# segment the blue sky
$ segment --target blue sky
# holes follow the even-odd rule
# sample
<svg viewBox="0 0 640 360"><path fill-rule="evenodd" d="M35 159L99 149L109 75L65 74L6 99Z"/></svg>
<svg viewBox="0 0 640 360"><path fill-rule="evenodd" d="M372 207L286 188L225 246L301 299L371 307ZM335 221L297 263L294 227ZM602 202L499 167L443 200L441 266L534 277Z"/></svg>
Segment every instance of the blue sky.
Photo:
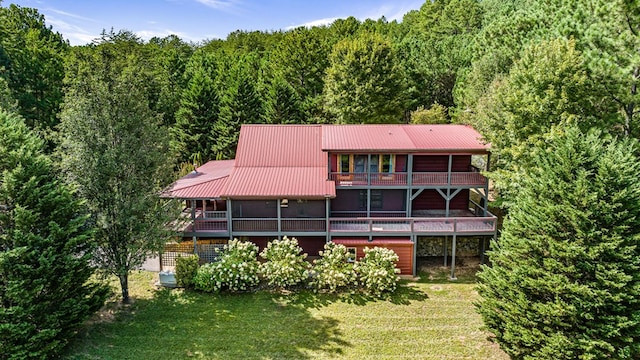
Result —
<svg viewBox="0 0 640 360"><path fill-rule="evenodd" d="M377 19L384 15L389 20L401 20L403 15L410 10L419 9L425 0L214 0L39 0L3 0L2 6L16 5L37 8L46 18L47 24L52 26L55 31L59 32L74 45L86 44L99 36L103 29L129 30L146 40L154 36L163 37L174 33L184 40L196 42L208 39L225 38L228 33L237 30L269 30L288 29L296 26L329 24L335 19L353 16L361 20L369 18Z"/></svg>

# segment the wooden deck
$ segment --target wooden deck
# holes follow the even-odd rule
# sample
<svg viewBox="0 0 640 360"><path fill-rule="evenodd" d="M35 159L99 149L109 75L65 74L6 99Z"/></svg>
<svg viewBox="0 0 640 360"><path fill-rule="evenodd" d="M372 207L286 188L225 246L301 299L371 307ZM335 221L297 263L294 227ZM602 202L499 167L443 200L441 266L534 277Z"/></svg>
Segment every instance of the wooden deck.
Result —
<svg viewBox="0 0 640 360"><path fill-rule="evenodd" d="M432 214L422 214L418 217L407 218L403 217L356 217L352 218L340 217L333 217L329 219L329 232L333 234L410 234L424 235L453 234L493 234L496 229L496 219L493 215L481 217L474 216L470 213L453 213L451 217L445 217L439 212ZM327 227L327 220L323 218L281 218L278 225L278 219L252 218L234 218L232 222L233 233L273 233L277 232L286 233L326 233ZM201 217L196 219L195 223L185 223L182 232L187 233L206 233L212 236L229 236L228 222L226 217L211 218Z"/></svg>

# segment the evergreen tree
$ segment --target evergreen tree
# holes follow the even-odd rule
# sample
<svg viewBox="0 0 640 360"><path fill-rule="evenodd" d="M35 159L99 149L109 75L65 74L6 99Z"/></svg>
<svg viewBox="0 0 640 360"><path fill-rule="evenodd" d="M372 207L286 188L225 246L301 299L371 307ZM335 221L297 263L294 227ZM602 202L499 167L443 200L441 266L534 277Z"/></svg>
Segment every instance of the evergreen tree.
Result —
<svg viewBox="0 0 640 360"><path fill-rule="evenodd" d="M197 153L204 162L214 158L211 149L216 140L213 136L213 128L219 117L219 97L210 71L203 65L192 71L192 76L183 92L179 108L176 114L176 124L171 128L172 142L172 150L178 154L178 162L190 162Z"/></svg>
<svg viewBox="0 0 640 360"><path fill-rule="evenodd" d="M43 142L28 129L21 118L0 109L0 358L6 359L45 358L56 358L72 338L80 324L101 307L106 297L107 288L87 283L93 271L89 264L95 245L91 235L83 205L74 195L70 188L56 179L51 162L43 153Z"/></svg>
<svg viewBox="0 0 640 360"><path fill-rule="evenodd" d="M267 95L268 97L266 104L266 114L265 118L267 123L280 124L301 124L306 122L304 112L302 108L302 104L294 89L285 81L279 78L275 78L272 82Z"/></svg>
<svg viewBox="0 0 640 360"><path fill-rule="evenodd" d="M252 59L245 57L240 59L237 63L233 65L230 71L230 75L226 80L226 90L221 101L219 121L214 126L214 136L217 141L211 148L217 159L230 159L234 157L239 136L240 126L243 124L257 124L264 123L265 113L263 99L258 90L258 76L252 75L254 63Z"/></svg>
<svg viewBox="0 0 640 360"><path fill-rule="evenodd" d="M500 239L489 253L493 266L483 267L478 288L481 299L477 305L488 330L495 334L495 339L513 359L637 359L640 355L640 217L640 165L637 160L638 146L636 141L628 138L621 141L614 139L603 140L597 131L586 135L575 127L568 127L564 133L557 127L545 140L546 145L533 148L533 166L522 177L519 190L504 224Z"/></svg>
<svg viewBox="0 0 640 360"><path fill-rule="evenodd" d="M63 61L69 47L60 34L52 31L50 27L46 26L44 16L35 9L21 7L12 4L8 7L0 7L0 76L5 78L12 92L13 98L18 101L18 110L30 127L47 133L51 132L58 122L57 116L63 96L62 88L64 73Z"/></svg>

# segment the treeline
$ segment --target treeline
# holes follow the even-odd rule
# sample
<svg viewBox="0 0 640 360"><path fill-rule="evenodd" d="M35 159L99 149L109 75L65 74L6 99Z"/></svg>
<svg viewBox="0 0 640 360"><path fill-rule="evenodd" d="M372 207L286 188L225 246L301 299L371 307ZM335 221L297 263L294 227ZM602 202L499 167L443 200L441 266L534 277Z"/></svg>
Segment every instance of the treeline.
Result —
<svg viewBox="0 0 640 360"><path fill-rule="evenodd" d="M544 213L528 234L542 228L553 233L549 238L524 236L516 225L505 225L508 241L493 254L495 274L485 275L483 315L500 342L513 357L542 356L525 348L545 349L546 338L538 332L523 344L510 344L516 337L508 327L526 317L496 317L515 297L535 307L545 302L550 293L513 288L529 280L512 275L538 273L557 275L564 270L543 260L552 257L576 272L563 276L582 285L584 272L595 261L604 261L613 268L606 277L594 273L598 290L622 289L625 294L608 292L601 308L574 307L576 315L548 331L566 335L554 343L572 359L592 348L605 349L593 356L638 357L637 340L640 330L637 299L640 270L635 217L610 214L637 214L637 192L626 192L637 185L637 145L632 141L640 136L637 81L640 74L640 6L635 2L619 0L434 0L405 15L402 21L341 19L327 26L267 32L236 31L225 38L194 44L173 36L145 41L125 29L105 31L87 46L71 46L47 25L39 10L14 6L0 8L0 318L0 352L22 357L46 357L59 352L76 326L104 300L104 289L82 286L92 273L88 262L120 278L123 300L128 300L127 273L164 242L163 224L172 213L158 202L156 194L174 178L177 169L184 172L208 160L233 158L241 123L461 123L474 125L492 147L492 179L505 206L514 206L510 216L531 227L528 208L551 209L551 204L575 205L573 219L559 219ZM623 330L610 329L611 342L572 341L590 327L591 315L605 313L614 307ZM608 257L568 257L592 248L595 241ZM506 269L497 261L515 249L523 255ZM548 176L548 185L561 184L567 188L548 194L535 183ZM553 294L562 304L574 306L572 289ZM65 311L52 311L63 297L69 300ZM564 289L542 277L537 286ZM608 171L622 176L601 178L589 175ZM69 276L59 280L57 267L69 269ZM535 312L538 319L558 312ZM576 249L576 234L586 237ZM553 348L548 358L562 358ZM531 244L549 252L534 253ZM538 331L530 321L521 327ZM620 196L612 196L609 189L620 191ZM626 249L622 258L614 249ZM602 229L616 230L603 236ZM587 174L575 180L573 173Z"/></svg>

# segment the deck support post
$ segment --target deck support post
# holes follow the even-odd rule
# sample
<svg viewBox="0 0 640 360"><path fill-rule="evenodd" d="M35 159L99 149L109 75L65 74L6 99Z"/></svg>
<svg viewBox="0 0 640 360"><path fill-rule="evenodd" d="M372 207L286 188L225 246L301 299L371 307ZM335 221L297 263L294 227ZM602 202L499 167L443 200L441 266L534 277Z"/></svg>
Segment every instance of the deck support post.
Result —
<svg viewBox="0 0 640 360"><path fill-rule="evenodd" d="M456 235L454 232L452 239L452 252L451 271L450 280L457 280L457 278L455 276L455 270L456 250Z"/></svg>
<svg viewBox="0 0 640 360"><path fill-rule="evenodd" d="M330 241L330 199L326 197L325 202L325 220L326 242L329 243Z"/></svg>
<svg viewBox="0 0 640 360"><path fill-rule="evenodd" d="M443 240L443 244L444 262L444 266L446 267L448 263L447 261L448 251L447 241L448 236L445 235Z"/></svg>
<svg viewBox="0 0 640 360"><path fill-rule="evenodd" d="M190 200L191 208L191 216L193 229L194 233L197 231L196 226L196 200ZM197 238L195 234L192 237L194 249L194 254L197 254Z"/></svg>
<svg viewBox="0 0 640 360"><path fill-rule="evenodd" d="M279 241L281 238L281 214L282 200L284 199L277 199L276 207L277 211L277 237Z"/></svg>
<svg viewBox="0 0 640 360"><path fill-rule="evenodd" d="M233 240L233 231L232 210L232 203L230 199L226 199L226 208L227 222L227 226L229 234L229 240Z"/></svg>
<svg viewBox="0 0 640 360"><path fill-rule="evenodd" d="M486 238L483 236L482 235L481 242L481 252L480 254L481 264L485 264L485 248Z"/></svg>
<svg viewBox="0 0 640 360"><path fill-rule="evenodd" d="M410 238L413 244L413 264L412 275L415 276L417 275L417 237L413 232Z"/></svg>

